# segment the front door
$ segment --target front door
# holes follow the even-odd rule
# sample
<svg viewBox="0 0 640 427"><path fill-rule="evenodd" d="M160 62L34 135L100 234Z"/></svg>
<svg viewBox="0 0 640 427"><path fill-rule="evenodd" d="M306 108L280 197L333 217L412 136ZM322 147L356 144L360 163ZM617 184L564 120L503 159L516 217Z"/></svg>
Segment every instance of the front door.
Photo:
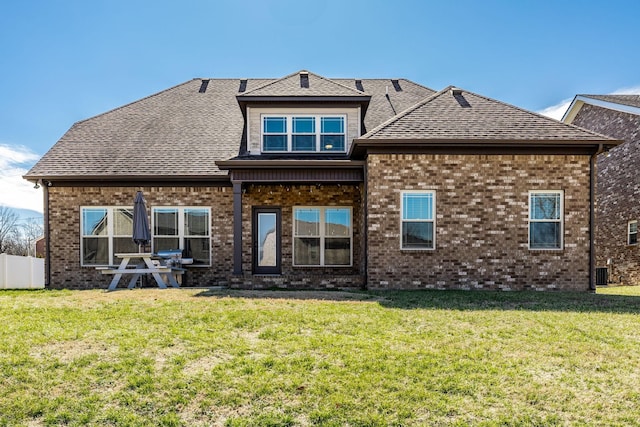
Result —
<svg viewBox="0 0 640 427"><path fill-rule="evenodd" d="M252 232L253 236L253 274L281 274L281 212L280 208L253 208L253 228Z"/></svg>

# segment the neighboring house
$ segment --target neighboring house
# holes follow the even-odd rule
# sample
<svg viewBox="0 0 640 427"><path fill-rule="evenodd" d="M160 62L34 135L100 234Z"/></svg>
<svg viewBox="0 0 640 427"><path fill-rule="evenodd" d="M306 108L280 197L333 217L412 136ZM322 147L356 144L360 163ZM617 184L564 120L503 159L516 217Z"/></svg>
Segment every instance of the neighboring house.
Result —
<svg viewBox="0 0 640 427"><path fill-rule="evenodd" d="M624 143L598 156L597 165L596 229L595 236L597 266L608 272L608 282L612 284L640 285L640 248L638 244L638 222L640 218L640 205L637 200L640 195L640 117L640 95L577 95L563 117L563 121L624 141ZM601 278L603 284L607 283L606 275Z"/></svg>
<svg viewBox="0 0 640 427"><path fill-rule="evenodd" d="M74 125L24 177L44 187L47 238L47 284L55 288L107 287L107 280L94 267L115 264L114 253L135 251L129 223L135 191L143 190L150 215L153 251L177 247L195 260L188 272L188 284L205 286L219 284L243 288L285 287L289 288L450 289L594 289L591 231L591 176L596 153L619 142L452 86L438 92L404 79L329 79L303 70L279 79L195 79Z"/></svg>

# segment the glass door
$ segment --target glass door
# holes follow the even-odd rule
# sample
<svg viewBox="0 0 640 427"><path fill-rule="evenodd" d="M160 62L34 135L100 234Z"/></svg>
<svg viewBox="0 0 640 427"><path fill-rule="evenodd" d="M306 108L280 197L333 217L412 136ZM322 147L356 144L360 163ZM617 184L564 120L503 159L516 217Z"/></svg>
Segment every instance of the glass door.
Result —
<svg viewBox="0 0 640 427"><path fill-rule="evenodd" d="M280 215L281 213L279 208L254 208L253 213L253 274L281 274L281 244Z"/></svg>

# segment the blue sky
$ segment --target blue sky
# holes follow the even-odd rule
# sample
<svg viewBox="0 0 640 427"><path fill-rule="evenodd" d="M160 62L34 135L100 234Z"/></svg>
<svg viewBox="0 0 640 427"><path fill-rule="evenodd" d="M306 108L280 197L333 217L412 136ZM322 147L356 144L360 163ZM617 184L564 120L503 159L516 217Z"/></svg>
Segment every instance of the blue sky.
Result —
<svg viewBox="0 0 640 427"><path fill-rule="evenodd" d="M19 177L53 145L73 123L197 77L280 77L303 68L328 77L407 78L437 90L451 84L534 111L555 107L581 93L601 94L640 91L639 30L640 2L635 0L581 1L506 0L502 1L352 0L328 1L250 0L238 1L154 0L25 0L4 2L0 20L0 205L41 210L41 195Z"/></svg>

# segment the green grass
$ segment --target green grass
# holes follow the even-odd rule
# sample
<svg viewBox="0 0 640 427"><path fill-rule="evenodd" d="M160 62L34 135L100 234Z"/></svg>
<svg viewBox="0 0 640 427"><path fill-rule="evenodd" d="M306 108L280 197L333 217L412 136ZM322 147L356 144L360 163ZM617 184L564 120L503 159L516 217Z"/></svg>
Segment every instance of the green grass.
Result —
<svg viewBox="0 0 640 427"><path fill-rule="evenodd" d="M599 289L598 293L470 292L441 291L370 293L253 292L192 290L74 291L0 291L0 425L263 426L514 425L640 425L640 287Z"/></svg>

